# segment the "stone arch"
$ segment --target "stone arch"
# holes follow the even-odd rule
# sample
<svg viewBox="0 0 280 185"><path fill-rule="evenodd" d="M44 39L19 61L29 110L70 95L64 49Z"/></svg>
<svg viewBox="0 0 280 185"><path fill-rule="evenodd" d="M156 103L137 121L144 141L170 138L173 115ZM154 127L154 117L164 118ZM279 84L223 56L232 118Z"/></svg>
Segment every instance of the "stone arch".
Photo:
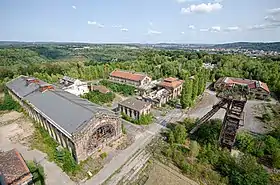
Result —
<svg viewBox="0 0 280 185"><path fill-rule="evenodd" d="M114 125L110 124L102 124L102 125L96 128L90 136L87 145L87 152L88 154L92 154L95 150L101 146L109 140L115 136L116 136L116 129Z"/></svg>

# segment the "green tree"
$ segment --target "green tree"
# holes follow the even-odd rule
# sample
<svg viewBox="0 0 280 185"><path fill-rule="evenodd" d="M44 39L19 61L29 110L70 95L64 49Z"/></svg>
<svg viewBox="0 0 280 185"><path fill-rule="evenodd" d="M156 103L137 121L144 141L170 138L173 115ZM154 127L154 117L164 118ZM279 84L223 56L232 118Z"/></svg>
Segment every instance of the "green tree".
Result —
<svg viewBox="0 0 280 185"><path fill-rule="evenodd" d="M280 149L278 148L274 150L272 154L272 163L274 168L276 168L280 169Z"/></svg>
<svg viewBox="0 0 280 185"><path fill-rule="evenodd" d="M177 124L175 127L174 132L175 142L180 144L184 144L187 136L187 134L186 130L184 126L180 124Z"/></svg>
<svg viewBox="0 0 280 185"><path fill-rule="evenodd" d="M195 141L191 141L190 144L190 156L195 158L196 157L198 156L200 148L199 144Z"/></svg>
<svg viewBox="0 0 280 185"><path fill-rule="evenodd" d="M199 86L198 85L199 81L198 76L195 76L193 81L192 96L192 100L195 100L198 94L198 90Z"/></svg>
<svg viewBox="0 0 280 185"><path fill-rule="evenodd" d="M169 131L168 134L168 141L171 145L172 144L175 142L175 138L173 132L174 131Z"/></svg>

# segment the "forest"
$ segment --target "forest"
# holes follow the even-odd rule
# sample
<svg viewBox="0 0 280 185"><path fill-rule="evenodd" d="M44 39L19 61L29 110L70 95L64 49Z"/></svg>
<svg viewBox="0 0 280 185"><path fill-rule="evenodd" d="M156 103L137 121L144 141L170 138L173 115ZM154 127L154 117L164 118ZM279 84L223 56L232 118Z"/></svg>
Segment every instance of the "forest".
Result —
<svg viewBox="0 0 280 185"><path fill-rule="evenodd" d="M242 55L208 54L204 52L194 52L179 50L168 50L144 49L126 46L110 45L97 45L89 47L66 45L27 45L23 47L0 48L0 92L5 90L5 83L18 75L30 75L50 83L56 83L61 77L65 75L87 81L101 78L101 84L106 86L111 90L127 96L133 95L135 89L130 86L114 84L106 80L111 72L116 69L121 69L147 73L154 79L158 79L172 76L185 80L181 100L182 108L193 106L197 96L203 93L206 82L213 82L221 77L228 76L260 80L268 84L273 96L280 98L280 63L279 59L263 58L252 58ZM276 168L280 168L280 153L279 149L280 143L280 127L276 127L272 132L260 137L256 137L246 133L239 133L236 148L246 154L236 160L227 152L217 147L217 141L221 124L221 120L213 120L204 126L193 136L188 136L188 131L194 125L194 120L186 120L176 126L171 126L166 135L167 140L161 152L186 174L195 178L204 180L209 184L232 184L236 185L257 184L275 184L280 183L279 175L271 176L260 164L266 163ZM100 104L111 102L114 97L112 93L104 96L97 92L93 92L84 96L91 101ZM0 110L19 110L19 105L6 94L0 103ZM262 120L280 120L278 108L273 115L263 114ZM136 124L148 124L154 118L150 117L141 117L141 122ZM215 68L211 70L203 67L203 63L215 64Z"/></svg>

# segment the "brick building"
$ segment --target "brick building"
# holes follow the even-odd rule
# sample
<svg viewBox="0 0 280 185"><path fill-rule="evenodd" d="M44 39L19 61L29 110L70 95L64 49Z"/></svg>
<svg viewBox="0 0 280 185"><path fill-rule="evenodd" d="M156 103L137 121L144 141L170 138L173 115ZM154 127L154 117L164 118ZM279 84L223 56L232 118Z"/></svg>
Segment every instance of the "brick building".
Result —
<svg viewBox="0 0 280 185"><path fill-rule="evenodd" d="M248 87L249 93L254 96L258 99L266 99L269 97L270 93L270 91L266 83L260 81L254 80L245 79L239 78L228 77L224 77L219 79L218 79L216 83L214 84L214 88L217 90L222 90L229 89L235 86L236 85L242 85Z"/></svg>
<svg viewBox="0 0 280 185"><path fill-rule="evenodd" d="M169 91L171 95L171 99L176 98L181 95L182 90L184 81L182 80L176 79L178 78L168 77L170 78L165 78L163 81L158 84L158 85L160 88L164 88Z"/></svg>
<svg viewBox="0 0 280 185"><path fill-rule="evenodd" d="M77 162L84 160L89 156L108 143L118 138L121 134L121 122L118 116L117 116L111 111L98 105L92 103L88 101L63 90L55 87L40 80L32 77L20 76L6 84L10 95L20 104L31 117L39 123L41 127L45 129L53 139L57 141L62 146L66 148L70 151Z"/></svg>
<svg viewBox="0 0 280 185"><path fill-rule="evenodd" d="M130 117L134 119L139 119L141 115L145 115L150 113L151 105L151 103L142 101L134 98L130 98L130 99L125 100L119 103L118 106L118 110L122 113L124 113Z"/></svg>
<svg viewBox="0 0 280 185"><path fill-rule="evenodd" d="M118 70L116 70L109 74L109 79L113 81L122 83L135 86L137 87L142 86L148 85L151 81L151 78L149 77L145 74L133 72L124 71Z"/></svg>
<svg viewBox="0 0 280 185"><path fill-rule="evenodd" d="M32 184L32 177L33 177L20 153L15 149L12 150L4 152L0 152L0 184L3 185L23 185Z"/></svg>

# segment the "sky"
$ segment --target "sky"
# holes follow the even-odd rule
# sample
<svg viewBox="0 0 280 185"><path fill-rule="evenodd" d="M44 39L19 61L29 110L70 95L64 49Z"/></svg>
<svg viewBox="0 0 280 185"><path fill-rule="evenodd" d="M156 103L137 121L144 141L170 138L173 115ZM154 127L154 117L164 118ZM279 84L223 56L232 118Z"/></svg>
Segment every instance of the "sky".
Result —
<svg viewBox="0 0 280 185"><path fill-rule="evenodd" d="M210 44L245 41L256 42L265 42L280 41L280 0L0 0L0 40L18 41L75 42L106 43L157 43L161 42L184 43L203 43Z"/></svg>

